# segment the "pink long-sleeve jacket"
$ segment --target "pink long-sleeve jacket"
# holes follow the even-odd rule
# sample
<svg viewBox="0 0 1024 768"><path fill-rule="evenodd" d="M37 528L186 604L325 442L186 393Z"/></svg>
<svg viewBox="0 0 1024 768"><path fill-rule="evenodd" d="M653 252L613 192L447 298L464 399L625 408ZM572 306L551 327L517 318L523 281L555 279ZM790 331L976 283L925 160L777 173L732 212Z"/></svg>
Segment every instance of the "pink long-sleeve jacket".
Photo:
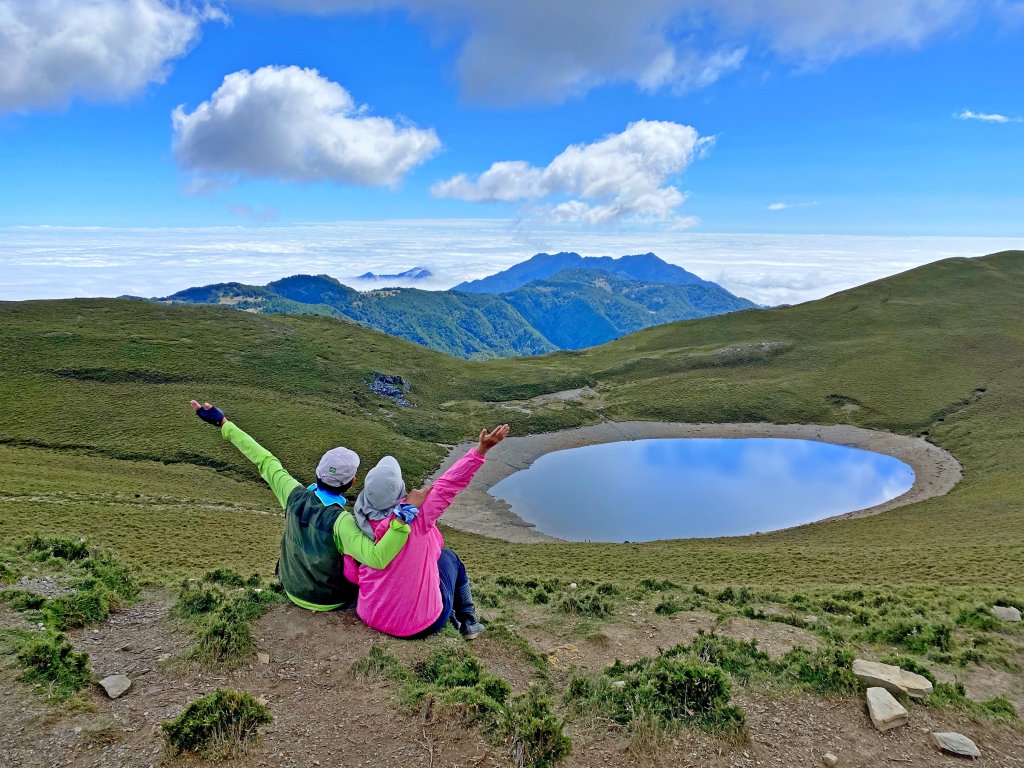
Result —
<svg viewBox="0 0 1024 768"><path fill-rule="evenodd" d="M358 615L370 627L384 633L399 637L414 635L430 626L438 619L443 610L437 562L444 543L436 523L458 493L465 489L486 459L472 448L436 481L422 506L419 514L410 525L411 531L406 544L386 568L379 570L358 564L349 556L345 556L345 576L359 585ZM371 522L377 541L387 532L390 522L389 518Z"/></svg>

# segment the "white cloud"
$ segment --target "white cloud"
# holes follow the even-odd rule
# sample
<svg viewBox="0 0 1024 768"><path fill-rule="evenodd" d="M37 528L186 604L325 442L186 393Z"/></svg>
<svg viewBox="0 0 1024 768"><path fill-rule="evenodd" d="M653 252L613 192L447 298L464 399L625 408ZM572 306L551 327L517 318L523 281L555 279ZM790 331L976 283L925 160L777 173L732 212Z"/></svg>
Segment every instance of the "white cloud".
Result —
<svg viewBox="0 0 1024 768"><path fill-rule="evenodd" d="M400 9L425 22L445 41L455 40L459 50L456 68L465 96L474 101L507 104L530 102L557 102L606 83L631 82L647 90L663 88L684 91L707 86L740 67L750 51L769 52L796 66L819 65L874 49L918 47L932 37L971 22L972 16L986 10L1006 19L1020 11L1010 0L799 0L590 0L586 3L567 0L275 0L237 0L244 3L276 6L284 10L327 14Z"/></svg>
<svg viewBox="0 0 1024 768"><path fill-rule="evenodd" d="M152 0L0 0L0 111L23 111L38 108L66 105L74 96L94 100L121 100L134 95L150 83L162 83L169 72L171 61L185 54L199 38L201 23L212 18L225 19L218 10Z"/></svg>
<svg viewBox="0 0 1024 768"><path fill-rule="evenodd" d="M252 72L244 70L228 74L210 99L188 113L183 104L172 111L174 153L180 165L204 178L212 176L230 180L238 177L273 178L304 182L330 180L360 185L395 186L409 171L435 154L441 145L434 129L421 129L392 119L368 115L366 107L357 106L346 88L321 76L315 69L268 66Z"/></svg>
<svg viewBox="0 0 1024 768"><path fill-rule="evenodd" d="M817 201L809 201L807 202L794 203L782 202L775 202L771 203L767 206L767 210L772 211L780 211L794 208L811 207L818 205Z"/></svg>
<svg viewBox="0 0 1024 768"><path fill-rule="evenodd" d="M977 255L1021 247L1021 238L925 237L867 237L861 236L724 234L666 231L591 231L565 227L534 228L524 233L504 221L491 220L357 222L296 226L124 229L41 227L0 228L0 300L129 294L145 296L165 295L188 287L227 280L261 284L295 273L327 273L355 287L366 288L355 277L364 272L395 273L416 265L426 266L436 275L423 287L444 288L502 270L541 251L574 250L588 256L651 252L761 304L795 303L816 298L942 258Z"/></svg>
<svg viewBox="0 0 1024 768"><path fill-rule="evenodd" d="M996 123L1000 124L1012 122L1024 122L1024 118L1018 117L1013 118L997 113L978 113L965 109L957 113L954 113L954 117L964 120L973 120Z"/></svg>
<svg viewBox="0 0 1024 768"><path fill-rule="evenodd" d="M464 173L437 183L431 189L433 196L477 202L532 202L554 198L545 206L529 208L527 212L558 222L581 222L589 224L604 224L626 219L689 224L694 220L677 217L676 212L686 196L669 182L685 170L696 156L708 148L714 139L700 136L694 128L673 122L641 120L630 124L622 133L612 134L592 143L571 145L542 169L520 160L497 162L474 180Z"/></svg>

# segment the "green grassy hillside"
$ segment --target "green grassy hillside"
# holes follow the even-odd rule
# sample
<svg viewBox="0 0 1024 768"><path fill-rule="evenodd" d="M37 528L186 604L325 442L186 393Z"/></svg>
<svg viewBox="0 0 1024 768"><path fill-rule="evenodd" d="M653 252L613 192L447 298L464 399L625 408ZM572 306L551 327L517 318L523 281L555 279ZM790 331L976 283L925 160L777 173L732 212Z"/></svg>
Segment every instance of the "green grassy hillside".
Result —
<svg viewBox="0 0 1024 768"><path fill-rule="evenodd" d="M830 523L742 539L676 541L626 545L574 544L514 545L451 532L449 540L477 573L633 581L656 575L682 583L745 584L767 589L825 589L854 584L942 589L1019 590L1024 581L1024 304L1024 251L948 260L796 307L746 312L650 328L599 348L512 360L465 362L333 318L252 314L207 307L106 300L0 303L0 541L40 532L86 535L117 550L149 580L164 581L222 565L271 572L280 528L271 497L248 464L186 408L190 396L211 400L281 457L295 475L305 479L324 449L341 442L359 451L368 467L386 452L400 456L410 482L427 474L446 452L442 444L468 437L482 425L507 420L519 434L594 422L603 417L702 421L845 422L928 437L954 453L964 465L964 480L950 495L874 517ZM602 395L593 405L533 404L528 415L501 402L574 387L589 383ZM411 382L414 407L403 409L369 391L365 382L376 372L401 375ZM628 498L628 478L619 478L608 490Z"/></svg>

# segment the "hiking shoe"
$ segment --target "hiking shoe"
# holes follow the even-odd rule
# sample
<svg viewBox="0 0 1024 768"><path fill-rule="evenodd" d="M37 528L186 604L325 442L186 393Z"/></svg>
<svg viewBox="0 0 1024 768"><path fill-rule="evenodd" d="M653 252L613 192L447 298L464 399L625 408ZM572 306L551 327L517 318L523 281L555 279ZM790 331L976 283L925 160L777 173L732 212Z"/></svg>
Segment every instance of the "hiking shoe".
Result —
<svg viewBox="0 0 1024 768"><path fill-rule="evenodd" d="M481 623L477 621L463 623L460 627L460 632L465 640L470 641L475 639L485 630L485 626Z"/></svg>

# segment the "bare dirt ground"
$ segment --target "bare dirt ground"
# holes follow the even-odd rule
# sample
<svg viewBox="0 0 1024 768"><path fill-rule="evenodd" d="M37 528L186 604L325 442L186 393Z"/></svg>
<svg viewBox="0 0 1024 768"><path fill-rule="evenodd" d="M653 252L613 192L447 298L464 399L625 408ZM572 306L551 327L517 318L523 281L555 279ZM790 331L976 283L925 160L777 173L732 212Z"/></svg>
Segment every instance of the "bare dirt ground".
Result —
<svg viewBox="0 0 1024 768"><path fill-rule="evenodd" d="M883 504L830 519L873 515L947 493L958 483L963 473L959 462L949 453L924 439L844 425L767 424L763 423L699 424L652 422L605 422L595 425L550 433L509 437L489 453L487 462L478 472L472 485L460 494L445 515L445 523L455 528L517 543L552 541L551 537L536 530L512 511L508 504L490 495L489 489L506 477L529 466L545 453L600 443L655 438L784 438L813 440L855 447L892 456L908 464L915 471L915 483L908 492ZM474 444L466 443L455 446L435 474L435 479Z"/></svg>
<svg viewBox="0 0 1024 768"><path fill-rule="evenodd" d="M16 681L9 665L0 672L0 765L11 768L43 766L106 767L206 764L191 756L165 760L157 724L180 713L188 701L227 685L266 699L275 719L249 753L228 759L227 765L259 768L273 766L494 767L511 765L506 749L484 740L478 732L425 711L411 713L397 708L398 683L351 676L350 666L380 642L409 665L442 644L463 642L446 636L416 643L384 638L362 625L352 612L314 614L290 605L277 606L254 626L258 649L271 657L268 665L254 661L232 672L210 672L180 660L191 644L191 634L165 617L172 599L167 593L149 593L137 604L72 637L78 649L90 652L90 663L98 676L122 671L134 679L132 687L121 699L109 700L98 686L87 692L84 706L49 706L38 691ZM564 766L709 766L713 768L819 766L824 752L837 754L840 766L957 766L961 761L938 753L929 741L929 730L956 730L973 738L983 752L982 765L1018 768L1024 765L1024 736L1021 731L948 710L911 704L911 725L881 735L872 727L860 697L827 698L736 686L734 699L748 712L747 736L727 742L691 730L667 739L654 750L645 749L614 723L594 718L571 719L566 726L575 746ZM514 608L509 623L546 657L556 690L574 669L599 669L616 658L628 661L692 639L700 628L736 637L756 637L766 651L779 655L795 645L811 646L817 639L805 630L773 623L733 619L719 625L711 614L684 613L662 618L628 604L616 620L600 623L571 617L559 622L534 605ZM494 635L469 646L485 667L508 680L515 691L525 690L538 673L522 650ZM1000 684L988 678L982 695L991 695Z"/></svg>

